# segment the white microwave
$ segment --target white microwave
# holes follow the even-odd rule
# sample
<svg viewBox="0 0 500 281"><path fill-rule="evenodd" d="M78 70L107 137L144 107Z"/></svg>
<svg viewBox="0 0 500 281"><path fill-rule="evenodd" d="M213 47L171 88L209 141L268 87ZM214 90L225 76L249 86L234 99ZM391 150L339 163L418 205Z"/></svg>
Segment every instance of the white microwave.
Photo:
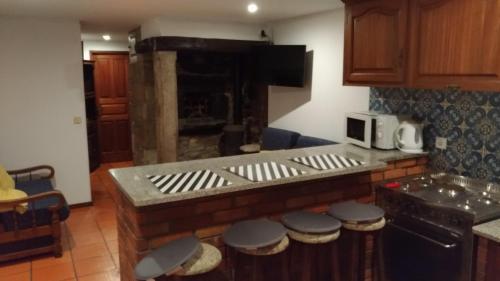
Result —
<svg viewBox="0 0 500 281"><path fill-rule="evenodd" d="M381 114L370 112L354 112L346 114L345 133L345 141L362 147L369 148L373 147L387 150L396 148L394 140L394 134L400 123L399 117L395 115Z"/></svg>

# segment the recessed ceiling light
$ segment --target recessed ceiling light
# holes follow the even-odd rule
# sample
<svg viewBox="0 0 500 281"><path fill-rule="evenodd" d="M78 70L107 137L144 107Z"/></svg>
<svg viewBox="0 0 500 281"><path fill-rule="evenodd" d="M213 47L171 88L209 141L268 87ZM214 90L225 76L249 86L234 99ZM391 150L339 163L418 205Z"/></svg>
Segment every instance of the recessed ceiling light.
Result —
<svg viewBox="0 0 500 281"><path fill-rule="evenodd" d="M111 40L111 36L107 34L103 35L102 34L102 38L107 41Z"/></svg>
<svg viewBox="0 0 500 281"><path fill-rule="evenodd" d="M247 7L248 12L251 13L256 13L259 9L258 5L255 3L250 3Z"/></svg>

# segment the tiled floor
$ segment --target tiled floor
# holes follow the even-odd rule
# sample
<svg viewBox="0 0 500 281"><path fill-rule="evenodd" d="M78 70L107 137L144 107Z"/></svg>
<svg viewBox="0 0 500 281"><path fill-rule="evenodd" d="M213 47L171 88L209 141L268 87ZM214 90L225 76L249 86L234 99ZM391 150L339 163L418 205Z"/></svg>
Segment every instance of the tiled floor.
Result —
<svg viewBox="0 0 500 281"><path fill-rule="evenodd" d="M49 255L35 257L8 263L0 263L0 280L11 281L107 281L119 280L119 271L117 234L114 199L116 193L114 184L106 171L112 168L130 166L130 162L103 164L100 168L91 174L91 181L94 206L72 209L69 219L63 225L63 241L64 253L62 258L55 258Z"/></svg>

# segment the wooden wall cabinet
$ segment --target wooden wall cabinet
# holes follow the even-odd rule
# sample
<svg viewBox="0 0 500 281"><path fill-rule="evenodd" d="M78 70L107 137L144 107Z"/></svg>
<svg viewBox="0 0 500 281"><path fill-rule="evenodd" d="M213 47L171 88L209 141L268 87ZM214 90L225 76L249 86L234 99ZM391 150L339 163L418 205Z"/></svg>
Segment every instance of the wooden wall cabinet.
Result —
<svg viewBox="0 0 500 281"><path fill-rule="evenodd" d="M354 3L346 9L345 40L344 67L344 80L346 84L382 83L401 84L405 81L406 69L408 3L407 0L398 1L390 0L379 0Z"/></svg>
<svg viewBox="0 0 500 281"><path fill-rule="evenodd" d="M346 7L344 83L350 85L393 86L440 89L450 87L458 87L464 90L487 90L496 91L500 90L500 0L368 0L346 0ZM396 48L396 38L403 41ZM401 61L398 69L396 62L399 55ZM381 49L383 45L382 40L386 42L385 51ZM377 13L387 16L368 16ZM396 9L400 17L394 17ZM399 73L403 78L395 79ZM362 74L363 79L357 79ZM392 21L388 20L392 14ZM382 62L373 63L378 60ZM392 69L387 67L393 65ZM390 73L394 74L391 78Z"/></svg>

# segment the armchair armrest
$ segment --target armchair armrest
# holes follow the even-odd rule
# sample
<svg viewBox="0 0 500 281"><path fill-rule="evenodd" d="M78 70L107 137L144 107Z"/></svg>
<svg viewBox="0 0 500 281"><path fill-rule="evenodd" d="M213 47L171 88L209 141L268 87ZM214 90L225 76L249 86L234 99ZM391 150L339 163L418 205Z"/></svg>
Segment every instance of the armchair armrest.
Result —
<svg viewBox="0 0 500 281"><path fill-rule="evenodd" d="M32 228L37 226L37 218L36 214L37 210L35 207L37 201L45 199L56 199L53 203L43 209L47 209L51 215L51 223L57 223L61 220L59 211L67 205L65 198L61 192L57 190L52 190L54 191L49 191L19 199L14 200L10 200L0 201L0 208L1 212L11 213L14 231L20 230L20 216L17 214L16 209L19 205L26 204L31 207L23 214L27 214L31 213L31 220L30 224Z"/></svg>
<svg viewBox="0 0 500 281"><path fill-rule="evenodd" d="M29 181L33 180L33 175L40 175L41 179L50 179L54 177L55 173L55 172L54 168L48 165L38 165L40 166L36 166L23 169L7 171L7 173L11 175L14 179L17 184L18 181L20 176L28 176L29 180ZM44 169L47 174L43 174L41 176L39 172L44 171Z"/></svg>
<svg viewBox="0 0 500 281"><path fill-rule="evenodd" d="M47 207L51 210L56 210L61 208L65 206L66 202L65 198L61 192L57 190L52 190L54 191L49 191L19 199L11 200L0 201L0 209L4 209L7 207L14 207L21 204L28 203L32 203L38 200L49 198L57 198L57 204Z"/></svg>

